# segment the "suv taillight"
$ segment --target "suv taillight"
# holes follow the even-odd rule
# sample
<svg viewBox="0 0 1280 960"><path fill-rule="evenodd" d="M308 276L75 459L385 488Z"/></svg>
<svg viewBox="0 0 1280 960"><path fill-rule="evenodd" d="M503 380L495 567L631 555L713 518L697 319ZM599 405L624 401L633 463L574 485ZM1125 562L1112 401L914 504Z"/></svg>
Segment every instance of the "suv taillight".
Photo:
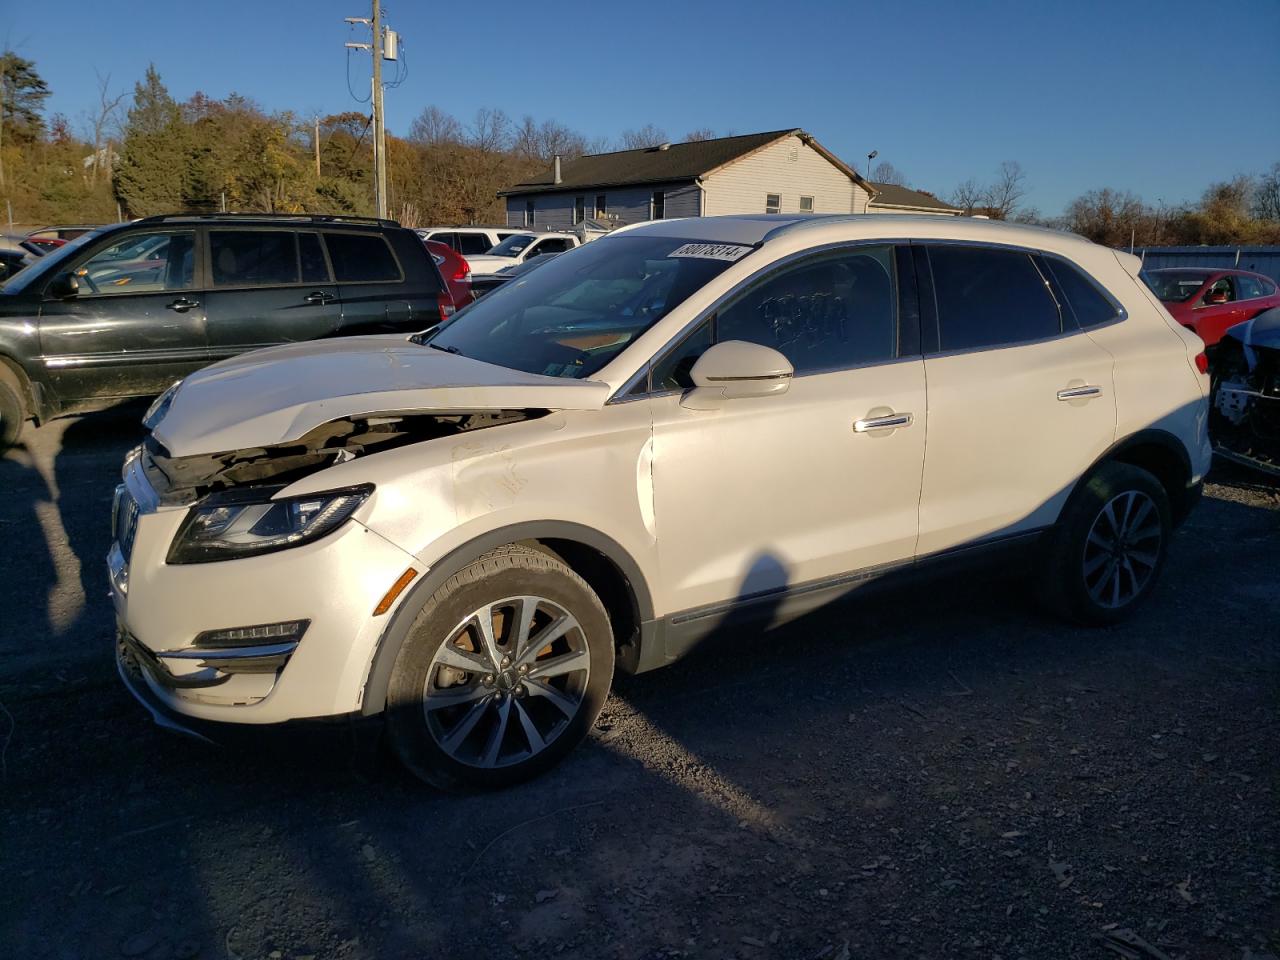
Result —
<svg viewBox="0 0 1280 960"><path fill-rule="evenodd" d="M1202 351L1195 356L1194 360L1197 370L1202 374L1208 374L1209 366L1208 358L1206 353Z"/></svg>
<svg viewBox="0 0 1280 960"><path fill-rule="evenodd" d="M471 277L471 273L469 264L464 257L459 256L459 262L452 279L457 282L469 282Z"/></svg>
<svg viewBox="0 0 1280 960"><path fill-rule="evenodd" d="M456 312L456 308L448 294L441 293L438 297L438 304L440 321L443 322L447 320Z"/></svg>

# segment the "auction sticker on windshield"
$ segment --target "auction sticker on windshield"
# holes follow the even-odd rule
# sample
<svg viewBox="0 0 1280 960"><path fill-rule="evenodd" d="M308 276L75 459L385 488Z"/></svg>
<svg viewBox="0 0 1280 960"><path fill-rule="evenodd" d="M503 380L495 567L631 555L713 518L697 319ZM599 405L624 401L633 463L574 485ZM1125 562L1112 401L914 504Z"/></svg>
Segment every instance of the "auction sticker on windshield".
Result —
<svg viewBox="0 0 1280 960"><path fill-rule="evenodd" d="M750 246L737 244L715 243L686 243L675 250L669 256L673 258L683 257L721 260L733 262L739 259L754 248Z"/></svg>

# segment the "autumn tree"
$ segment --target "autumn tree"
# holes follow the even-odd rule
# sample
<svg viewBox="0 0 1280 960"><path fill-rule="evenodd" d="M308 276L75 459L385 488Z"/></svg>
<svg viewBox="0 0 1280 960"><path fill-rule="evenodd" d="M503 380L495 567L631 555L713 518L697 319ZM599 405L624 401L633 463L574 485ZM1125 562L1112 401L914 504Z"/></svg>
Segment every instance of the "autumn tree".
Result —
<svg viewBox="0 0 1280 960"><path fill-rule="evenodd" d="M129 111L114 190L121 204L135 217L183 210L188 169L188 139L178 106L164 86L154 65L150 65L142 82L136 83L132 107Z"/></svg>

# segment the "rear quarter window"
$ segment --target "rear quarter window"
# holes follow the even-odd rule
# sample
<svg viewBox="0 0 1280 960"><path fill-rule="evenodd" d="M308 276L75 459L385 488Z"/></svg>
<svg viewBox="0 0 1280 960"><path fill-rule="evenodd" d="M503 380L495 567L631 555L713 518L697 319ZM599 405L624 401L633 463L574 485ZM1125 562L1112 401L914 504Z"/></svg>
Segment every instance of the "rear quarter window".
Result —
<svg viewBox="0 0 1280 960"><path fill-rule="evenodd" d="M1061 332L1061 316L1044 279L1029 254L1021 251L961 245L935 245L928 248L937 305L940 351L951 351L1010 345L1054 336Z"/></svg>
<svg viewBox="0 0 1280 960"><path fill-rule="evenodd" d="M335 278L338 282L358 282L397 281L401 279L400 268L388 244L382 236L374 234L334 234L325 235L325 241L333 267Z"/></svg>
<svg viewBox="0 0 1280 960"><path fill-rule="evenodd" d="M1099 289L1099 285L1078 268L1062 260L1046 257L1042 261L1052 273L1066 302L1065 307L1073 314L1078 325L1082 328L1094 327L1109 323L1122 317L1120 309Z"/></svg>

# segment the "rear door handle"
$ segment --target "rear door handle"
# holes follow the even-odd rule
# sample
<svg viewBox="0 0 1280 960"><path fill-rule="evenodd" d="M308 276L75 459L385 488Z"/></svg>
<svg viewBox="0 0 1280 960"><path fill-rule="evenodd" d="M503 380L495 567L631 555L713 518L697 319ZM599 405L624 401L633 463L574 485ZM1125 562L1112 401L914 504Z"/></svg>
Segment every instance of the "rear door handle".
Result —
<svg viewBox="0 0 1280 960"><path fill-rule="evenodd" d="M334 295L326 292L318 291L313 291L304 298L305 302L313 304L320 304L327 303L335 299Z"/></svg>
<svg viewBox="0 0 1280 960"><path fill-rule="evenodd" d="M1081 385L1061 389L1057 391L1057 399L1060 401L1067 401L1083 399L1087 399L1101 395L1102 391L1101 387L1094 385Z"/></svg>
<svg viewBox="0 0 1280 960"><path fill-rule="evenodd" d="M856 420L853 425L854 432L863 433L882 430L888 430L907 427L913 423L913 415L909 413L894 413L887 415L867 418Z"/></svg>
<svg viewBox="0 0 1280 960"><path fill-rule="evenodd" d="M168 309L171 309L177 312L182 313L199 306L199 302L183 297L181 297L166 305Z"/></svg>

